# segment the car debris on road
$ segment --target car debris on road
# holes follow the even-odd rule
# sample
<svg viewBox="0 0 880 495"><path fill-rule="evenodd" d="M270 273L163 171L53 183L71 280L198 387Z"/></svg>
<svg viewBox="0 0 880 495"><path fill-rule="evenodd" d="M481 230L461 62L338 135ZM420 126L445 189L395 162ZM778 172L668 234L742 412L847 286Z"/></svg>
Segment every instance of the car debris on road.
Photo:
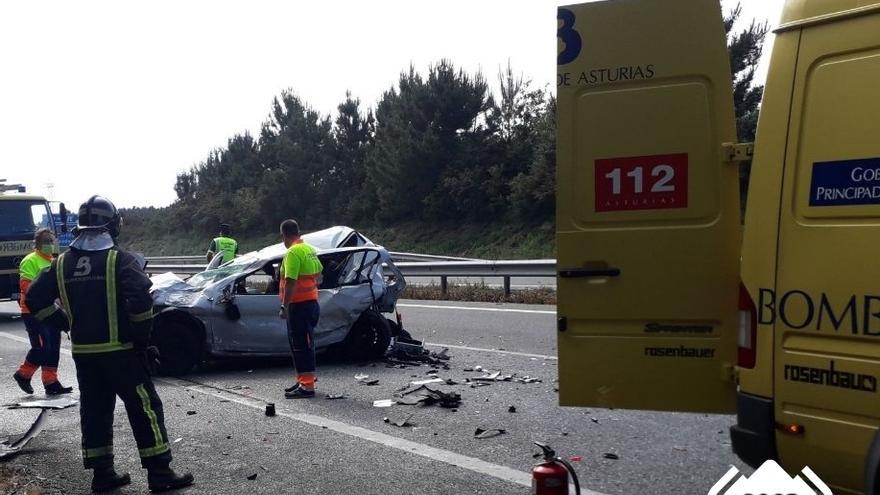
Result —
<svg viewBox="0 0 880 495"><path fill-rule="evenodd" d="M16 441L11 444L7 441L0 441L0 461L5 461L19 454L26 445L41 432L48 420L49 411L45 408L43 408L32 425L24 435Z"/></svg>
<svg viewBox="0 0 880 495"><path fill-rule="evenodd" d="M481 427L477 427L474 433L474 438L483 439L492 438L506 433L506 430L498 428L485 429Z"/></svg>
<svg viewBox="0 0 880 495"><path fill-rule="evenodd" d="M80 402L76 399L68 396L62 396L64 397L19 401L8 406L9 409L30 408L51 409L63 409L77 405Z"/></svg>

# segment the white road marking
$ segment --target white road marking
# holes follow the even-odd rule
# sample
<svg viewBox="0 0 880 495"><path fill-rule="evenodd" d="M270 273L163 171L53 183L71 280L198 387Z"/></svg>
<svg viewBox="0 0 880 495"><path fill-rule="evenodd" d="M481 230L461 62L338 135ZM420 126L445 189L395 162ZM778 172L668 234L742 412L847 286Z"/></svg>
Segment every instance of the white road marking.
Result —
<svg viewBox="0 0 880 495"><path fill-rule="evenodd" d="M532 314L540 314L555 315L557 311L537 310L514 309L510 308L491 308L462 306L444 306L420 304L398 303L396 307L422 308L435 309L458 310L484 311L489 312L506 312Z"/></svg>
<svg viewBox="0 0 880 495"><path fill-rule="evenodd" d="M551 360L558 360L557 356L537 354L526 353L494 349L481 348L457 345L425 342L425 345L437 347L444 347L458 349L502 354L542 359Z"/></svg>
<svg viewBox="0 0 880 495"><path fill-rule="evenodd" d="M382 445L485 475L526 487L531 487L532 476L528 473L443 449L437 448L312 414L288 412L278 407L276 402L276 414L286 418ZM163 378L155 377L156 381L232 402L259 410L264 410L265 404L269 401L255 397L249 397L229 391L224 391L208 386L175 378ZM0 332L0 337L30 345L27 338ZM582 487L581 491L583 495L606 495ZM61 348L62 353L72 355L69 349Z"/></svg>

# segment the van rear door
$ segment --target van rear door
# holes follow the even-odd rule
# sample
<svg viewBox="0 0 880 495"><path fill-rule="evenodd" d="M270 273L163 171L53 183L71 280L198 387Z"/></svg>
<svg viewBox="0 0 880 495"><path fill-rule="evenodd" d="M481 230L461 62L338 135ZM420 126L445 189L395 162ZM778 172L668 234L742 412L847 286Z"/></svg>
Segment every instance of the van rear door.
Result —
<svg viewBox="0 0 880 495"><path fill-rule="evenodd" d="M827 484L861 492L865 456L880 420L880 260L880 62L880 4L873 7L817 16L780 28L800 35L783 179L776 286L762 288L758 302L760 318L775 327L774 396L775 415L779 423L803 426L804 435L777 435L777 450L787 466L812 465ZM816 457L833 460L817 465Z"/></svg>
<svg viewBox="0 0 880 495"><path fill-rule="evenodd" d="M719 3L703 0L614 0L558 8L558 117L557 152L558 330L560 401L563 405L665 410L730 412L735 409L735 385L732 375L735 362L741 228L737 166L729 163L724 143L736 142L730 70Z"/></svg>

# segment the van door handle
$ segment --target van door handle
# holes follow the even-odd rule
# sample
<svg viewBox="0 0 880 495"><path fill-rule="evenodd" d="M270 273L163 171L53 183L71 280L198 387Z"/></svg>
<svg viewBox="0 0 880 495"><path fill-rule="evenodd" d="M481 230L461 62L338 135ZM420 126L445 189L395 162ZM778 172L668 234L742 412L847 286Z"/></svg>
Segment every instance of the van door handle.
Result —
<svg viewBox="0 0 880 495"><path fill-rule="evenodd" d="M598 269L582 268L563 269L559 270L558 274L560 278L577 278L600 277L618 277L622 271L618 268L609 267L609 268Z"/></svg>

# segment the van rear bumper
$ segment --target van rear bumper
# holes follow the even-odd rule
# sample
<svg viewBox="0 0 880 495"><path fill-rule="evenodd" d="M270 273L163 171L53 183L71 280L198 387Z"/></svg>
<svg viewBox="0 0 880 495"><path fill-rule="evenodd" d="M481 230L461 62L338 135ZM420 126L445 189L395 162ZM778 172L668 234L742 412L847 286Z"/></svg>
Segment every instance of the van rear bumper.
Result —
<svg viewBox="0 0 880 495"><path fill-rule="evenodd" d="M738 392L737 397L737 424L730 428L730 432L733 451L745 463L755 468L759 467L767 459L777 460L775 437L775 426L773 400Z"/></svg>

